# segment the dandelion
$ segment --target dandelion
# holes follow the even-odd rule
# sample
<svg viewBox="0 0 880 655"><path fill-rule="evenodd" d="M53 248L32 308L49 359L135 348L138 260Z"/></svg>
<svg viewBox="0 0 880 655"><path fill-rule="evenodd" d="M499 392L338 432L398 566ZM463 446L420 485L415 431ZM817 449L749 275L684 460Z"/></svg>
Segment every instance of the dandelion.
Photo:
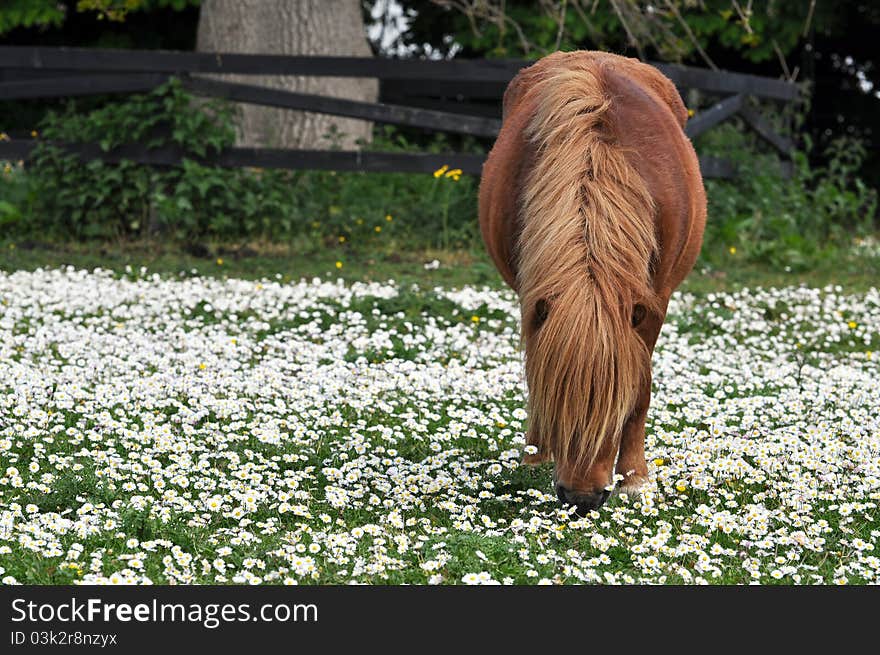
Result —
<svg viewBox="0 0 880 655"><path fill-rule="evenodd" d="M374 230L376 233L380 233L382 231L382 227L380 225L376 225L374 228Z"/></svg>
<svg viewBox="0 0 880 655"><path fill-rule="evenodd" d="M218 257L216 260L216 262L218 266L222 266L224 264L224 260L223 259Z"/></svg>
<svg viewBox="0 0 880 655"><path fill-rule="evenodd" d="M435 178L439 178L444 175L449 168L449 166L444 164L441 168L436 170L433 174Z"/></svg>
<svg viewBox="0 0 880 655"><path fill-rule="evenodd" d="M343 267L343 263L340 261L336 261L335 263L335 267L338 269L340 269Z"/></svg>
<svg viewBox="0 0 880 655"><path fill-rule="evenodd" d="M735 255L737 252L737 248L734 246L730 246L728 250L731 255Z"/></svg>

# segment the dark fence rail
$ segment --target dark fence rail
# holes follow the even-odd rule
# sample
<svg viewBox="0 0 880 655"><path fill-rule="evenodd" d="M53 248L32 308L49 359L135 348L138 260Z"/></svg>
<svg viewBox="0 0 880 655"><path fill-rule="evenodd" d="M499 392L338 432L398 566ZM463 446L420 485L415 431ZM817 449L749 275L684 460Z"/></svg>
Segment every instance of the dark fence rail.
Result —
<svg viewBox="0 0 880 655"><path fill-rule="evenodd" d="M338 57L326 57L0 46L0 101L150 91L175 75L191 93L234 101L362 119L382 123L491 138L500 130L500 99L509 80L529 62L518 60L465 60L439 61ZM689 122L685 131L693 138L736 114L782 155L789 156L793 146L787 138L775 132L758 111L748 105L750 97L786 103L798 98L799 88L790 83L762 77L666 64L654 64L684 92L689 89L727 97ZM483 156L458 153L437 154L319 151L233 148L202 161L223 166L386 172L430 172L445 164L478 176ZM382 99L394 102L367 103L205 78L197 74L233 74L245 75L293 75L378 78L382 84ZM135 143L106 153L95 144L59 144L85 159L132 160L147 164L172 165L179 163L184 153L174 149L148 149ZM0 159L24 159L33 151L34 141L0 141ZM705 177L730 177L736 173L731 163L716 158L700 157L701 168Z"/></svg>

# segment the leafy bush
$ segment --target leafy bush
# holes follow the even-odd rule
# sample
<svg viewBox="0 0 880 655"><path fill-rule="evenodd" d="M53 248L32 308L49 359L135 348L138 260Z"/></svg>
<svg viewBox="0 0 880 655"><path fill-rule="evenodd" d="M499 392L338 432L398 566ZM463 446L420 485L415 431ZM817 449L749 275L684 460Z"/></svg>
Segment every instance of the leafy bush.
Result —
<svg viewBox="0 0 880 655"><path fill-rule="evenodd" d="M41 143L33 159L32 177L37 203L35 216L37 227L54 235L80 238L141 235L146 231L170 228L184 236L192 236L211 229L210 219L195 212L190 213L186 222L180 221L180 213L171 210L196 206L195 191L204 186L204 179L197 185L190 179L198 168L188 158L180 168L149 167L125 160L118 163L107 163L96 160L84 164L77 156L49 143ZM63 114L50 113L41 126L42 136L49 141L69 143L98 143L104 152L128 143L141 143L152 149L174 144L189 157L202 156L230 145L234 139L231 108L221 103L207 103L197 108L178 82L172 81L149 94L132 96L123 103L113 103L85 114L77 113L73 102Z"/></svg>
<svg viewBox="0 0 880 655"><path fill-rule="evenodd" d="M733 160L740 174L732 180L705 179L709 209L703 251L703 258L712 261L731 255L769 264L776 268L804 269L819 258L831 256L841 248L851 245L853 237L873 231L877 206L876 190L867 188L856 175L865 153L862 145L853 139L840 139L834 142L825 154L828 163L827 167L811 168L806 152L795 152L788 176L776 154L762 154L754 136L727 123L707 133L697 141L697 149L702 154L713 154Z"/></svg>
<svg viewBox="0 0 880 655"><path fill-rule="evenodd" d="M25 213L32 204L32 194L29 188L28 179L23 169L23 162L18 162L14 164L10 162L4 162L0 168L0 220L0 229L7 233L18 230Z"/></svg>
<svg viewBox="0 0 880 655"><path fill-rule="evenodd" d="M476 181L447 167L438 175L341 173L330 171L273 171L258 169L224 169L200 164L197 158L232 145L234 141L234 114L229 105L192 99L175 80L155 91L81 115L72 103L64 114L50 114L40 129L45 140L69 143L97 142L105 152L127 143L142 143L151 148L178 146L187 155L179 167L151 167L127 161L108 163L93 161L85 164L75 155L48 144L40 145L30 170L37 206L29 228L64 238L136 237L162 232L180 239L293 239L306 237L314 243L354 243L393 248L404 242L433 247L459 247L472 243L476 234ZM412 150L414 146L398 132L380 129L371 147L380 150ZM421 148L438 152L450 148L447 141L440 136Z"/></svg>
<svg viewBox="0 0 880 655"><path fill-rule="evenodd" d="M477 180L453 169L454 162L431 174L387 174L216 168L199 163L199 157L229 146L234 142L234 114L229 105L192 99L174 80L151 94L135 96L87 113L77 113L75 104L62 114L50 114L41 129L48 141L98 142L105 151L126 143L140 142L156 148L175 145L187 154L179 167L148 167L125 161L115 164L95 161L84 164L75 156L47 144L41 145L27 174L4 175L3 185L12 185L0 208L0 220L20 233L47 234L62 238L135 238L158 235L184 240L294 240L309 247L341 246L393 252L406 248L480 248L477 224ZM832 144L825 168L811 168L805 153L796 153L790 177L783 175L779 158L757 143L753 134L731 123L706 132L696 143L699 153L726 157L739 166L741 174L733 180L705 180L710 211L702 257L710 262L736 257L796 269L805 267L872 230L878 197L855 176L865 152L858 142L843 139ZM369 148L384 151L480 151L478 143L469 140L453 145L443 136L415 144L396 129L381 128Z"/></svg>

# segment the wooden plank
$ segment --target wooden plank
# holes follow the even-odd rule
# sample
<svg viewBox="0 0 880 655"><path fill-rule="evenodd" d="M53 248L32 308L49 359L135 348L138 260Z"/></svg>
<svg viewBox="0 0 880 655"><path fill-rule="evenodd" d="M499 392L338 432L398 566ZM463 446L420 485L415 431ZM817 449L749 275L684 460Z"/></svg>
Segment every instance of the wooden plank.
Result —
<svg viewBox="0 0 880 655"><path fill-rule="evenodd" d="M737 94L726 99L716 104L711 108L701 112L687 122L685 129L687 136L693 139L706 131L739 111L743 104L744 96L741 94Z"/></svg>
<svg viewBox="0 0 880 655"><path fill-rule="evenodd" d="M27 81L50 78L55 78L70 74L50 69L16 68L8 68L3 65L4 62L0 61L0 82L8 82Z"/></svg>
<svg viewBox="0 0 880 655"><path fill-rule="evenodd" d="M480 176L485 156L465 153L404 153L304 150L232 148L209 161L223 167L253 167L278 169L323 170L377 172L398 172L431 174L446 164L451 169L461 169L464 174Z"/></svg>
<svg viewBox="0 0 880 655"><path fill-rule="evenodd" d="M221 153L203 158L188 157L205 164L229 168L248 167L273 169L381 172L432 173L446 164L452 169L459 168L464 174L479 175L482 169L483 155L460 153L400 153L242 148L231 148ZM180 148L171 146L149 149L139 144L123 146L104 152L98 144L85 144L57 144L65 150L80 157L83 161L100 160L112 163L127 160L149 165L166 166L179 165L185 155ZM36 147L37 141L10 140L0 143L0 160L26 160Z"/></svg>
<svg viewBox="0 0 880 655"><path fill-rule="evenodd" d="M704 178L730 179L737 176L737 171L735 166L728 160L710 156L700 156L699 161L701 173Z"/></svg>
<svg viewBox="0 0 880 655"><path fill-rule="evenodd" d="M484 155L461 153L399 153L238 148L230 148L222 153L198 160L205 164L231 168L238 167L301 170L322 170L378 172L432 173L444 165L461 169L464 174L481 175ZM176 147L148 149L140 145L125 145L105 153L97 144L69 144L61 146L66 150L81 157L85 161L99 159L109 162L128 160L150 165L171 166L179 165L183 157L182 151ZM36 147L37 141L13 140L0 142L0 160L26 160ZM729 161L711 157L700 157L700 164L703 175L708 178L731 178L737 173Z"/></svg>
<svg viewBox="0 0 880 655"><path fill-rule="evenodd" d="M534 62L523 60L418 60L371 58L181 52L153 50L128 50L10 46L0 46L0 68L19 68L114 72L199 73L236 73L240 74L369 77L391 80L433 80L507 83L520 69ZM674 64L652 63L678 86L719 93L742 93L781 100L794 100L799 92L796 85L778 80L724 71L713 71Z"/></svg>
<svg viewBox="0 0 880 655"><path fill-rule="evenodd" d="M441 61L374 58L239 54L235 53L206 53L151 50L129 50L0 46L0 67L90 71L182 73L226 73L272 75L294 75L356 77L377 77L383 79L462 80L508 82L524 63L514 60L447 60Z"/></svg>
<svg viewBox="0 0 880 655"><path fill-rule="evenodd" d="M785 137L776 133L768 122L761 116L759 112L747 106L740 108L740 114L748 125L762 138L786 157L791 157L794 150L794 145L792 141Z"/></svg>
<svg viewBox="0 0 880 655"><path fill-rule="evenodd" d="M54 77L23 81L0 82L0 100L81 96L111 93L125 93L150 91L168 80L168 75L144 73L121 74L69 75L62 77Z"/></svg>
<svg viewBox="0 0 880 655"><path fill-rule="evenodd" d="M477 116L500 120L502 116L502 110L500 102L482 103L459 101L449 99L412 96L388 96L381 98L383 102L409 107L417 107L466 116Z"/></svg>
<svg viewBox="0 0 880 655"><path fill-rule="evenodd" d="M406 79L402 80L382 79L380 86L380 95L428 97L438 97L468 99L497 100L501 99L509 81L495 82L475 82L467 80L420 80Z"/></svg>
<svg viewBox="0 0 880 655"><path fill-rule="evenodd" d="M18 139L0 141L0 161L15 161L26 160L31 154L36 146L36 141L29 141Z"/></svg>
<svg viewBox="0 0 880 655"><path fill-rule="evenodd" d="M708 92L727 94L742 94L787 101L795 100L801 92L795 84L769 78L725 71L716 71L673 64L651 62L654 66L668 77L678 87L699 89Z"/></svg>
<svg viewBox="0 0 880 655"><path fill-rule="evenodd" d="M370 103L323 96L305 94L258 86L241 84L201 78L184 78L183 85L193 93L235 101L349 117L389 124L402 125L440 131L468 134L476 136L495 137L500 129L501 122L496 119L466 116L425 109L375 103Z"/></svg>

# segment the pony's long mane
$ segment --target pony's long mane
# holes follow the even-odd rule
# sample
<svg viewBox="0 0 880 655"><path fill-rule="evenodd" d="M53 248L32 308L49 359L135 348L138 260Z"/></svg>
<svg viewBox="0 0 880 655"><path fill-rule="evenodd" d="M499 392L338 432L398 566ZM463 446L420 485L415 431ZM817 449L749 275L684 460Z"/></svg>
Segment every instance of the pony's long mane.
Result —
<svg viewBox="0 0 880 655"><path fill-rule="evenodd" d="M517 244L517 283L522 309L522 335L525 346L530 416L527 442L539 448L538 460L551 457L578 466L591 466L607 439L616 438L636 403L640 386L650 371L650 353L631 325L633 308L638 302L650 310L657 302L651 283L651 262L657 254L653 200L641 177L626 159L624 150L615 142L614 100L603 81L603 66L588 66L568 61L542 72L528 91L535 108L525 135L534 151L533 165L523 180L519 204L521 231Z"/></svg>

